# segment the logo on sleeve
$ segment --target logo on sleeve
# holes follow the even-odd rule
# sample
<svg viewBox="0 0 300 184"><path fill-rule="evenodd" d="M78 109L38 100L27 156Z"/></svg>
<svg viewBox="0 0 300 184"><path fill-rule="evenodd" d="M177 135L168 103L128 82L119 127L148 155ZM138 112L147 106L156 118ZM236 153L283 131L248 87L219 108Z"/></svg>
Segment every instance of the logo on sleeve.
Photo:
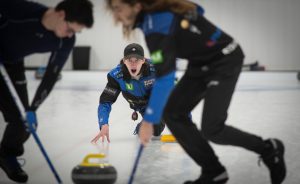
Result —
<svg viewBox="0 0 300 184"><path fill-rule="evenodd" d="M158 64L163 62L163 57L162 50L158 50L154 52L151 54L152 63L154 64Z"/></svg>
<svg viewBox="0 0 300 184"><path fill-rule="evenodd" d="M112 88L106 86L104 90L104 92L110 95L114 95L112 96L116 95L117 91L116 89Z"/></svg>
<svg viewBox="0 0 300 184"><path fill-rule="evenodd" d="M155 81L155 79L151 79L149 80L145 80L144 82L144 86L147 87L152 86Z"/></svg>
<svg viewBox="0 0 300 184"><path fill-rule="evenodd" d="M152 108L148 107L146 110L146 114L151 115L153 114L153 112Z"/></svg>

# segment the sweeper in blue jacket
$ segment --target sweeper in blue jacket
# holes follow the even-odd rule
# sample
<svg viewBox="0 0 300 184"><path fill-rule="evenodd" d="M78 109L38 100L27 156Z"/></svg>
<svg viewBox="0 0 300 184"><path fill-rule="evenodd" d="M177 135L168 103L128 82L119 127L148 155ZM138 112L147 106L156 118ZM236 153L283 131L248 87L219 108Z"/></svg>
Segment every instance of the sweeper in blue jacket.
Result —
<svg viewBox="0 0 300 184"><path fill-rule="evenodd" d="M163 118L171 132L182 147L189 155L202 168L200 177L193 181L189 180L185 184L225 184L229 178L226 169L220 161L208 141L223 145L237 146L253 152L260 156L263 162L269 170L272 184L281 184L286 176L286 167L284 157L284 144L280 139L276 138L265 139L260 136L246 132L226 124L228 110L236 84L240 74L244 58L244 54L241 47L232 37L205 17L203 8L187 0L106 0L107 6L113 15L116 22L122 23L124 36L129 35L135 28L142 31L156 71L156 79L147 108L143 117L143 121L140 128L139 135L142 144L147 145L152 135L153 127ZM176 58L186 59L188 64L183 76L173 90L176 65ZM203 99L203 109L201 118L201 130L190 120L189 114Z"/></svg>

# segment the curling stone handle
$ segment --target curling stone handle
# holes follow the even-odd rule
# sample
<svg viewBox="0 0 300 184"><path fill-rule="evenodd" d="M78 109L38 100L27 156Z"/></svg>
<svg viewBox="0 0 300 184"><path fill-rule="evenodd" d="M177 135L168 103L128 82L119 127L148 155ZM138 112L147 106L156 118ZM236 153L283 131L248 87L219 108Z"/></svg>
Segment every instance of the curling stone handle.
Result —
<svg viewBox="0 0 300 184"><path fill-rule="evenodd" d="M101 153L99 154L90 154L85 157L81 164L82 165L89 165L90 164L89 160L92 158L101 159L105 158L105 154Z"/></svg>

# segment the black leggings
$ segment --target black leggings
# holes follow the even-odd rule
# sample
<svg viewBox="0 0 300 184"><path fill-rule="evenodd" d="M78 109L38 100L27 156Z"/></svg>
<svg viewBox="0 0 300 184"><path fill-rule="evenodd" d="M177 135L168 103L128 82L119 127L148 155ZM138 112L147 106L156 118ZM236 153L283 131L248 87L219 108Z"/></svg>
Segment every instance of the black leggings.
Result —
<svg viewBox="0 0 300 184"><path fill-rule="evenodd" d="M22 155L24 151L23 144L28 138L30 134L26 130L24 123L22 120L21 115L6 84L1 73L0 76L0 110L2 113L6 122L8 123L5 130L0 147L0 154L7 156L18 156ZM23 104L25 108L28 108L28 98L27 85L25 75L24 65L23 61L20 61L15 64L6 64L4 65L9 76Z"/></svg>
<svg viewBox="0 0 300 184"><path fill-rule="evenodd" d="M208 140L218 144L239 146L260 154L264 145L262 138L242 131L233 127L225 125L227 117L227 112L241 68L243 61L243 56L240 50L238 50L211 65L206 66L204 70L196 65L191 61L185 74L176 86L170 96L164 111L164 119L168 127L185 150L204 170L213 170L221 165L211 146L209 145ZM204 102L202 117L201 132L191 120L188 115L193 109L203 98Z"/></svg>
<svg viewBox="0 0 300 184"><path fill-rule="evenodd" d="M165 127L165 123L162 119L159 124L153 126L154 131L153 129L153 135L156 136L160 136L163 131Z"/></svg>

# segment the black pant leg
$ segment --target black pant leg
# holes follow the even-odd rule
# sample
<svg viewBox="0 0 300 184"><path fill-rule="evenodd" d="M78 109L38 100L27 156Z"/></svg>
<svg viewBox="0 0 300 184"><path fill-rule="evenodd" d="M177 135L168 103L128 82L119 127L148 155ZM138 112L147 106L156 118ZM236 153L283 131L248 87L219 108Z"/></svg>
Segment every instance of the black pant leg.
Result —
<svg viewBox="0 0 300 184"><path fill-rule="evenodd" d="M27 81L26 79L25 72L24 61L22 60L23 61L19 61L15 64L5 64L5 67L10 78L13 83L14 86L25 109L28 109L29 104L28 99Z"/></svg>
<svg viewBox="0 0 300 184"><path fill-rule="evenodd" d="M0 109L3 114L5 121L8 123L3 136L0 149L0 154L13 156L17 156L22 155L24 151L23 144L28 138L30 134L26 130L24 123L22 120L21 115L6 84L2 75L0 77ZM23 104L27 109L28 105L28 97L26 81L25 74L24 65L22 61L21 61L16 64L6 64L5 67L10 78L14 85L21 100Z"/></svg>
<svg viewBox="0 0 300 184"><path fill-rule="evenodd" d="M153 129L154 129L153 135L156 136L160 136L163 131L165 127L165 121L163 120L161 120L159 124L155 125L154 125Z"/></svg>
<svg viewBox="0 0 300 184"><path fill-rule="evenodd" d="M229 107L231 100L240 72L243 58L238 55L232 55L234 56L229 56L222 61L224 63L214 69L213 75L209 77L209 79L207 82L208 88L204 98L204 101L201 130L205 138L219 144L228 145L238 146L253 151L260 154L264 146L262 138L257 136L240 130L231 126L225 125L225 122L227 118L227 111ZM227 63L236 63L236 66L228 67Z"/></svg>
<svg viewBox="0 0 300 184"><path fill-rule="evenodd" d="M195 161L198 164L205 170L212 170L221 167L221 164L218 159L208 141L203 138L202 134L191 120L190 113L194 107L198 104L203 97L206 88L204 84L201 80L189 77L185 74L183 77L175 87L170 96L164 111L164 119L168 127L172 133L176 138L178 142L184 149Z"/></svg>

